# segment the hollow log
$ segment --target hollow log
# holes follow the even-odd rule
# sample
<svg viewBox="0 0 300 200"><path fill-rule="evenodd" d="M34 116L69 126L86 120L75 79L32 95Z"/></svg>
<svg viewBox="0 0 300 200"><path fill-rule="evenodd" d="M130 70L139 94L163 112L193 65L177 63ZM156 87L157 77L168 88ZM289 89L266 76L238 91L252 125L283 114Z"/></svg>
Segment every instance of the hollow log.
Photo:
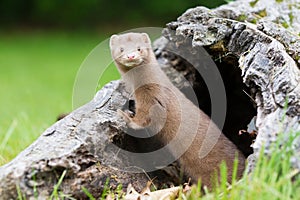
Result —
<svg viewBox="0 0 300 200"><path fill-rule="evenodd" d="M154 42L154 51L164 70L173 83L183 91L191 84L197 96L199 107L210 116L230 139L237 145L248 158L250 171L254 166L257 156L263 145L266 154L271 154L270 147L279 136L287 136L300 131L300 73L299 69L300 63L300 13L298 1L240 0L211 10L204 7L197 7L188 10L175 21L167 24L160 39ZM141 189L146 185L147 181L154 178L154 183L158 187L174 184L181 182L179 168L174 162L170 167L148 173L138 167L132 171L142 160L132 160L125 152L139 152L145 144L126 133L127 128L125 124L116 114L116 110L128 104L129 95L126 91L121 81L113 81L101 89L90 102L74 111L67 116L50 127L31 145L10 162L0 168L0 199L16 199L19 191L28 199L35 198L45 199L49 197L61 177L62 181L58 188L62 193L78 199L88 199L83 188L87 190L95 197L100 197L106 186L115 190L120 183L125 189L130 182L137 189ZM214 61L223 80L227 98L226 109L226 117L224 122L220 121L212 115L210 94L206 85L206 80L214 81L214 77L203 77L205 73L212 70L203 54L207 54ZM294 155L291 160L294 167L300 169L300 161L299 157L300 147L300 137L294 140ZM187 61L185 57L192 58Z"/></svg>
<svg viewBox="0 0 300 200"><path fill-rule="evenodd" d="M206 8L198 7L187 11L175 22L168 23L163 35L172 43L176 44L180 50L189 51L195 54L192 50L200 46L205 48L215 60L220 62L219 67L220 72L230 69L223 69L230 66L239 68L243 84L247 87L247 90L241 89L245 91L254 104L257 113L252 118L251 129L257 136L252 146L255 153L248 158L251 170L260 151L263 145L266 154L270 154L270 148L279 135L284 134L282 143L284 143L291 134L295 134L300 131L300 73L299 69L300 63L300 40L299 35L300 29L299 25L300 17L299 3L295 1L274 1L260 0L256 1L236 1L212 10ZM300 169L299 148L300 137L296 137L294 141L294 155L291 160L294 166ZM240 124L238 114L233 113L232 117ZM237 110L238 113L247 112L245 104L241 110ZM254 112L249 112L242 116L248 118ZM192 48L181 48L181 46L188 46ZM226 85L226 76L224 72L225 82ZM197 63L201 63L200 59Z"/></svg>

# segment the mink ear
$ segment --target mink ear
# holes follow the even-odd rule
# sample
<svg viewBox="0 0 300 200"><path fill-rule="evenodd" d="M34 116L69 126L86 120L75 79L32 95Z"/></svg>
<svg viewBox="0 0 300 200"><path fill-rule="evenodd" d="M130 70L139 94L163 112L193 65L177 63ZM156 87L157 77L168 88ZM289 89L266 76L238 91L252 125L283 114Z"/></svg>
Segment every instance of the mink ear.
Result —
<svg viewBox="0 0 300 200"><path fill-rule="evenodd" d="M151 42L149 37L147 33L141 33L143 40L145 43L149 43L150 45Z"/></svg>
<svg viewBox="0 0 300 200"><path fill-rule="evenodd" d="M114 36L113 34L110 38L110 47L115 44L116 39L117 41L118 36L114 34Z"/></svg>

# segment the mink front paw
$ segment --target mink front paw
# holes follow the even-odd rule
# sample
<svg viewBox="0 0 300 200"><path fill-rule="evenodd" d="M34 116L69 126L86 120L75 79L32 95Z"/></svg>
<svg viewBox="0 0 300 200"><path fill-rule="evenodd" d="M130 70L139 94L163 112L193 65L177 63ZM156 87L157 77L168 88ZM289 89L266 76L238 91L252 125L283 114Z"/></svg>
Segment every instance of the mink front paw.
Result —
<svg viewBox="0 0 300 200"><path fill-rule="evenodd" d="M117 111L118 116L119 116L127 123L131 122L132 117L133 117L129 112L125 112L119 109Z"/></svg>
<svg viewBox="0 0 300 200"><path fill-rule="evenodd" d="M142 129L145 128L139 125L133 121L134 114L132 113L129 112L131 111L125 112L121 110L119 109L118 108L117 113L124 121L125 121L128 126L129 127L133 129L140 130L138 129Z"/></svg>

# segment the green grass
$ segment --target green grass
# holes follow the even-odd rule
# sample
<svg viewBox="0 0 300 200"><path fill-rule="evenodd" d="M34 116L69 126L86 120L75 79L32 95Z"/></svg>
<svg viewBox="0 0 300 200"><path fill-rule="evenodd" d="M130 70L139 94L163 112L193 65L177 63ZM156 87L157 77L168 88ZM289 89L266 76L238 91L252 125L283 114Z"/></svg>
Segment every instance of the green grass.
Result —
<svg viewBox="0 0 300 200"><path fill-rule="evenodd" d="M13 158L22 150L30 144L48 127L56 121L56 117L61 113L72 111L72 98L73 86L76 76L81 64L92 49L104 39L106 39L107 35L87 32L64 32L60 31L54 32L39 31L21 32L2 32L0 34L0 93L1 91L0 106L0 165L5 164ZM110 77L106 77L105 83L110 80Z"/></svg>
<svg viewBox="0 0 300 200"><path fill-rule="evenodd" d="M225 173L221 171L221 184L211 192L204 195L201 192L200 187L194 187L190 195L184 198L191 199L196 199L211 200L219 199L226 200L249 200L253 199L266 200L270 199L277 200L283 200L281 199L290 200L294 199L296 200L300 199L300 171L292 168L290 160L292 154L292 143L294 140L294 136L300 136L300 132L287 139L289 140L283 145L275 144L273 148L273 152L271 157L266 156L265 154L261 153L254 171L249 175L245 174L243 178L239 181L234 181L231 187L224 187L226 184L226 178Z"/></svg>

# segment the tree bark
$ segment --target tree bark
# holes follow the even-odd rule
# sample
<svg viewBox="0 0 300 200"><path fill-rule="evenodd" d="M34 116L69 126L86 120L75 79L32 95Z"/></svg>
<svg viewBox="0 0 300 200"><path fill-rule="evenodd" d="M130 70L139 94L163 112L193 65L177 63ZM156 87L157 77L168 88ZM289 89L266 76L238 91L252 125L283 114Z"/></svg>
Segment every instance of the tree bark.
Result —
<svg viewBox="0 0 300 200"><path fill-rule="evenodd" d="M271 154L270 150L271 146L279 135L286 135L282 141L283 145L289 135L299 133L300 129L299 120L300 122L300 73L299 69L300 61L300 40L299 36L300 30L300 17L299 3L292 1L277 1L259 0L257 1L236 1L212 10L201 7L194 8L187 11L175 22L168 23L164 33L165 37L173 43L177 44L179 49L184 49L180 46L190 46L192 50L202 45L209 51L212 56L221 55L224 63L229 62L225 59L231 56L238 58L236 64L240 69L243 82L249 89L251 97L255 102L256 113L255 122L257 137L253 145L254 154L249 157L250 171L253 166L260 150L264 144L266 154ZM294 141L294 155L291 160L294 166L300 169L300 160L298 156L300 149L300 138L296 137ZM184 48L185 51L190 48Z"/></svg>
<svg viewBox="0 0 300 200"><path fill-rule="evenodd" d="M300 27L300 15L299 4L293 1L245 0L239 0L212 10L202 7L197 7L186 11L177 21L168 23L162 35L166 38L161 38L155 42L154 49L158 59L166 73L176 86L183 90L188 86L187 79L196 91L200 108L211 115L208 90L204 88L205 82L196 69L203 68L204 59L198 55L203 54L203 47L215 61L224 81L227 97L227 114L224 127L219 123L225 134L237 144L249 158L250 169L252 169L263 143L266 153L271 154L270 147L279 135L287 135L300 131L300 70L300 41L299 37ZM124 170L133 167L132 163L142 161L134 160L119 152L119 148L138 153L141 141L135 139L125 134L127 128L125 124L116 114L116 110L121 108L129 100L129 95L120 81L114 81L107 85L97 93L92 101L71 113L66 117L47 129L35 142L22 152L13 160L0 168L0 198L5 199L17 199L17 188L29 199L37 196L42 199L49 197L62 174L67 171L60 186L60 191L78 199L83 199L87 198L83 191L83 186L96 197L100 196L109 178L108 187L115 188L121 183L125 189L130 182L137 189L143 188L149 179L156 177L155 184L159 185L178 184L179 171L175 164L172 169L159 170L153 173L144 173L142 169L134 171ZM296 156L300 151L300 137L294 140L294 156L291 160L294 167L300 169L300 159ZM254 154L250 146L252 140L238 135L240 130L248 128L248 132L256 132L257 136L253 146ZM182 57L186 55L194 60L188 62ZM169 51L170 47L174 52Z"/></svg>

